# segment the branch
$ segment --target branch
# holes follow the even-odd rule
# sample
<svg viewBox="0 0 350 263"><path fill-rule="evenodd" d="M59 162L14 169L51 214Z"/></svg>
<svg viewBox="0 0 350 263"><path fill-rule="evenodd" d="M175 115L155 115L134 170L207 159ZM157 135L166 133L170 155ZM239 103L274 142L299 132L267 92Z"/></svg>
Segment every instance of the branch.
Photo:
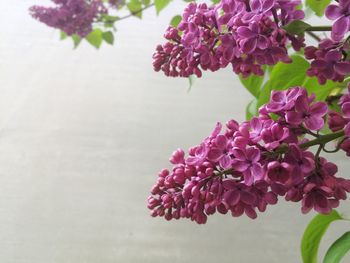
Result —
<svg viewBox="0 0 350 263"><path fill-rule="evenodd" d="M136 11L132 12L129 14L123 17L120 17L117 21L123 20L136 15L149 8L155 5L154 4L153 2L152 4L151 4L140 9Z"/></svg>
<svg viewBox="0 0 350 263"><path fill-rule="evenodd" d="M332 26L312 26L305 29L306 32L315 31L330 31L332 30Z"/></svg>

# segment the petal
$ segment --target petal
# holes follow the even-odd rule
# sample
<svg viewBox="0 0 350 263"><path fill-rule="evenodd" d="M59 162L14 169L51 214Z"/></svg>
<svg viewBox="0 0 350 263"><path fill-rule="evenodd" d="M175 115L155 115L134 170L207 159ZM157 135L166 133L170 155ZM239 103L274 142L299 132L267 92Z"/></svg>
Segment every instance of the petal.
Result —
<svg viewBox="0 0 350 263"><path fill-rule="evenodd" d="M246 171L249 166L248 163L241 161L235 161L232 163L232 167L237 171L242 172Z"/></svg>
<svg viewBox="0 0 350 263"><path fill-rule="evenodd" d="M241 197L241 201L245 203L245 204L252 205L256 202L256 197L255 195L251 193L246 191L242 191L240 197Z"/></svg>
<svg viewBox="0 0 350 263"><path fill-rule="evenodd" d="M269 46L269 42L267 38L264 36L260 35L258 38L257 46L261 49L263 50L267 48Z"/></svg>
<svg viewBox="0 0 350 263"><path fill-rule="evenodd" d="M331 208L329 203L326 197L320 194L318 194L315 198L315 210L320 213L324 214L328 214L330 212Z"/></svg>
<svg viewBox="0 0 350 263"><path fill-rule="evenodd" d="M241 149L236 147L232 150L234 157L235 155L235 159L239 161L246 161L246 157L245 152Z"/></svg>
<svg viewBox="0 0 350 263"><path fill-rule="evenodd" d="M313 194L309 194L305 196L302 201L302 213L304 213L304 214L310 211L312 208L314 204L314 198Z"/></svg>
<svg viewBox="0 0 350 263"><path fill-rule="evenodd" d="M236 190L230 190L226 192L225 192L223 196L223 200L230 206L234 206L235 205L239 202L240 198L240 192Z"/></svg>
<svg viewBox="0 0 350 263"><path fill-rule="evenodd" d="M216 137L220 132L222 128L222 124L219 122L217 122L215 127L211 134L209 135L212 137Z"/></svg>
<svg viewBox="0 0 350 263"><path fill-rule="evenodd" d="M344 131L346 136L350 137L350 123L348 123L345 127Z"/></svg>
<svg viewBox="0 0 350 263"><path fill-rule="evenodd" d="M288 123L296 125L300 125L298 124L302 123L303 118L301 117L303 116L302 113L295 112L289 111L291 112L287 112L286 117L287 124Z"/></svg>
<svg viewBox="0 0 350 263"><path fill-rule="evenodd" d="M315 102L310 108L309 113L314 116L321 117L322 117L327 113L328 109L328 107L326 103L322 102Z"/></svg>
<svg viewBox="0 0 350 263"><path fill-rule="evenodd" d="M244 173L244 183L249 186L251 186L253 184L254 180L254 179L250 171L251 170L246 170Z"/></svg>
<svg viewBox="0 0 350 263"><path fill-rule="evenodd" d="M228 190L235 189L237 184L234 180L230 179L225 179L224 181L223 179L222 185L224 188Z"/></svg>
<svg viewBox="0 0 350 263"><path fill-rule="evenodd" d="M323 128L324 124L324 119L319 117L314 116L310 116L312 117L306 119L304 125L305 123L305 127L311 130L319 130Z"/></svg>
<svg viewBox="0 0 350 263"><path fill-rule="evenodd" d="M223 57L225 60L229 62L230 61L234 58L234 52L233 48L229 47L225 49L223 53Z"/></svg>
<svg viewBox="0 0 350 263"><path fill-rule="evenodd" d="M252 32L254 32L256 36L259 32L259 26L260 28L259 23L255 22L259 20L257 18L257 20L252 22L250 25Z"/></svg>
<svg viewBox="0 0 350 263"><path fill-rule="evenodd" d="M254 38L250 38L242 41L242 50L244 53L248 53L248 54L253 52L256 48L257 44L257 40L254 36Z"/></svg>
<svg viewBox="0 0 350 263"><path fill-rule="evenodd" d="M261 7L261 3L260 0L254 0L250 1L250 4L251 10L256 12L260 11L262 6Z"/></svg>
<svg viewBox="0 0 350 263"><path fill-rule="evenodd" d="M277 124L274 124L271 129L271 132L273 139L277 139L282 138L284 134L284 130L281 125Z"/></svg>
<svg viewBox="0 0 350 263"><path fill-rule="evenodd" d="M262 10L264 11L268 11L269 10L274 6L275 2L274 0L262 0L264 1L262 6Z"/></svg>
<svg viewBox="0 0 350 263"><path fill-rule="evenodd" d="M220 160L223 155L223 153L221 149L217 148L213 148L209 150L208 155L208 159L211 161L216 162Z"/></svg>
<svg viewBox="0 0 350 263"><path fill-rule="evenodd" d="M311 65L313 68L322 69L326 68L327 66L327 62L323 60L315 60L313 61L312 61Z"/></svg>
<svg viewBox="0 0 350 263"><path fill-rule="evenodd" d="M269 204L276 204L278 202L278 198L277 198L276 194L272 193L273 192L269 192L265 194L264 197L265 201Z"/></svg>
<svg viewBox="0 0 350 263"><path fill-rule="evenodd" d="M196 165L198 164L200 160L196 157L192 156L189 156L186 160L186 164L191 165Z"/></svg>
<svg viewBox="0 0 350 263"><path fill-rule="evenodd" d="M203 142L201 145L197 147L195 153L196 157L205 158L207 154L208 150L208 148Z"/></svg>
<svg viewBox="0 0 350 263"><path fill-rule="evenodd" d="M346 118L350 118L350 102L346 102L348 103L344 103L342 106L342 108L341 108L343 113Z"/></svg>
<svg viewBox="0 0 350 263"><path fill-rule="evenodd" d="M335 5L330 5L326 8L325 13L326 17L331 20L334 20L340 17L341 15L342 17L342 10L339 6Z"/></svg>
<svg viewBox="0 0 350 263"><path fill-rule="evenodd" d="M309 102L307 97L306 96L302 96L300 97L296 100L295 107L298 112L308 112L309 108Z"/></svg>
<svg viewBox="0 0 350 263"><path fill-rule="evenodd" d="M260 159L260 153L259 149L258 149L254 147L251 147L247 149L246 152L247 159L253 162L254 163L258 162Z"/></svg>
<svg viewBox="0 0 350 263"><path fill-rule="evenodd" d="M348 75L350 72L350 63L348 62L339 62L334 65L334 67L335 71L339 74L344 75Z"/></svg>
<svg viewBox="0 0 350 263"><path fill-rule="evenodd" d="M342 53L338 50L330 50L330 51L326 53L325 58L326 61L330 61L337 62L342 59ZM328 63L327 66L328 68Z"/></svg>
<svg viewBox="0 0 350 263"><path fill-rule="evenodd" d="M338 41L339 41L343 38L345 34L349 29L349 17L345 17L345 16L340 18L333 24L332 31L331 35L333 40Z"/></svg>
<svg viewBox="0 0 350 263"><path fill-rule="evenodd" d="M259 132L262 128L262 124L259 118L254 117L250 122L250 125L253 130L258 130Z"/></svg>
<svg viewBox="0 0 350 263"><path fill-rule="evenodd" d="M255 208L253 208L250 206L245 206L244 211L247 216L252 219L258 218L257 217L257 215L254 209Z"/></svg>
<svg viewBox="0 0 350 263"><path fill-rule="evenodd" d="M231 159L228 155L223 155L219 162L219 164L223 169L227 169L231 167L232 160Z"/></svg>
<svg viewBox="0 0 350 263"><path fill-rule="evenodd" d="M252 32L249 28L249 27L242 26L238 28L237 31L237 32L240 37L247 38L251 38L255 36L255 33Z"/></svg>
<svg viewBox="0 0 350 263"><path fill-rule="evenodd" d="M222 135L218 135L215 140L216 146L220 149L225 149L227 145L227 141L228 141L226 136Z"/></svg>
<svg viewBox="0 0 350 263"><path fill-rule="evenodd" d="M308 174L306 173L310 173L313 169L314 171L315 165L315 163L313 159L309 158L303 158L302 161L301 170L302 172Z"/></svg>
<svg viewBox="0 0 350 263"><path fill-rule="evenodd" d="M276 194L282 196L284 196L286 192L286 190L284 186L278 183L273 183L271 186L271 190Z"/></svg>
<svg viewBox="0 0 350 263"><path fill-rule="evenodd" d="M257 179L258 180L262 180L264 176L264 171L261 165L257 163L258 164L254 164L251 168L252 174L256 182Z"/></svg>

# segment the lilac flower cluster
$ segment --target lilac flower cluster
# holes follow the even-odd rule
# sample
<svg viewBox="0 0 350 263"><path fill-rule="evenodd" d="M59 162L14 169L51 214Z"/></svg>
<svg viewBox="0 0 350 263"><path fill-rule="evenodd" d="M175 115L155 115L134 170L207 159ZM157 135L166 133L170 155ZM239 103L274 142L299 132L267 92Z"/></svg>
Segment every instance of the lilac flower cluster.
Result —
<svg viewBox="0 0 350 263"><path fill-rule="evenodd" d="M350 191L350 180L337 177L337 166L319 155L320 151L315 154L308 149L312 146L319 146L319 150L329 141L329 136L319 134L315 132L323 128L325 124L324 120L328 111L327 105L322 102L314 102L314 96L309 96L304 88L295 87L285 91L274 91L269 102L260 108L258 117L240 124L233 120L228 122L224 130L219 122L214 131L200 144L189 149L187 158L184 151L178 148L172 155L169 161L174 165L171 171L165 169L161 171L148 199L148 207L151 211L152 216L161 216L168 220L183 218L188 218L200 224L206 223L208 215L218 212L222 214L231 213L235 218L244 214L253 219L257 217L257 211L264 212L267 206L276 204L279 196L284 196L287 201L302 202L302 212L306 213L313 209L320 213L326 214L339 205L339 201L345 199ZM346 136L349 136L348 122L350 118L350 95L345 95L341 101L346 125ZM341 139L345 137L342 125L338 126L337 133L334 133L332 139L337 138ZM315 136L313 140L306 139L305 135Z"/></svg>
<svg viewBox="0 0 350 263"><path fill-rule="evenodd" d="M153 65L156 72L161 70L168 76L177 77L175 76L187 77L194 74L200 77L203 70L215 71L231 64L235 73L247 76L251 74L263 75L262 65L273 65L280 61L287 63L291 61L287 51L287 45L291 43L295 50L299 50L303 45L303 38L290 35L281 27L293 21L304 18L304 12L296 8L301 2L297 0L286 1L282 0L252 0L248 1L238 0L221 0L217 5L209 6L202 4L190 3L184 11L181 22L177 28L169 27L165 33L166 43L158 46L153 56Z"/></svg>
<svg viewBox="0 0 350 263"><path fill-rule="evenodd" d="M349 51L349 47L347 43L343 42L336 42L330 39L326 38L319 43L318 47L311 46L305 47L305 58L312 60L311 65L307 72L307 76L316 76L320 84L325 84L327 80L331 80L341 82L343 82L344 78L350 73L350 63L347 59L347 54Z"/></svg>
<svg viewBox="0 0 350 263"><path fill-rule="evenodd" d="M34 6L30 8L31 15L35 18L49 26L59 29L66 33L67 35L71 35L76 34L81 37L84 37L89 34L92 30L92 24L101 14L105 14L107 10L101 0L93 0L89 1L83 0L51 0L57 5L53 7Z"/></svg>

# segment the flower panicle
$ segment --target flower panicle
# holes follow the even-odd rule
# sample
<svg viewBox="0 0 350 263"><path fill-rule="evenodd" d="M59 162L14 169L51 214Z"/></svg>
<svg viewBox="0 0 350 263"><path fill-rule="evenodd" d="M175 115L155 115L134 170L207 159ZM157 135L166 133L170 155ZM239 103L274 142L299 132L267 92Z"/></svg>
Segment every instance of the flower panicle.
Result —
<svg viewBox="0 0 350 263"><path fill-rule="evenodd" d="M309 95L303 87L294 87L284 91L274 91L271 95L270 101L259 109L259 116L240 124L231 119L224 127L218 122L213 132L198 145L189 149L187 157L183 150L179 149L172 154L170 161L173 166L171 170L165 169L161 171L148 199L148 207L151 211L152 216L161 216L168 220L183 218L188 218L200 224L206 223L208 216L218 212L222 214L230 213L234 217L240 216L244 214L253 219L257 217L257 212L264 212L268 205L273 205L277 203L279 197L284 197L286 201L301 202L301 213L307 213L312 209L326 215L339 205L339 201L346 199L347 194L350 190L350 180L336 176L338 170L336 165L320 156L320 150L314 153L308 148L312 145L317 145L321 151L326 143L334 139L338 139L342 149L350 156L350 98L348 93L339 100L342 111L336 115L328 109L327 104L323 102L314 102L314 95ZM333 136L321 135L317 133L326 125L325 121L327 117L331 129L335 132ZM307 139L306 134L315 137L314 141Z"/></svg>

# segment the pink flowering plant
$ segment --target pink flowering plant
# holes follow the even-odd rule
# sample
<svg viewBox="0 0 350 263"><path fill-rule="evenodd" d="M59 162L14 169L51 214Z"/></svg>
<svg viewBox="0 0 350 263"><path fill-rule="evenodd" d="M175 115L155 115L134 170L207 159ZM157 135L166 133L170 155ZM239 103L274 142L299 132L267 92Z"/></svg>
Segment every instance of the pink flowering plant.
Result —
<svg viewBox="0 0 350 263"><path fill-rule="evenodd" d="M54 4L50 6L40 6L36 5L31 7L29 11L32 17L36 19L50 27L61 30L61 39L71 38L76 48L84 39L96 48L100 48L103 42L112 45L114 44L114 35L116 31L116 25L118 22L131 17L142 18L143 11L154 6L157 14L167 6L171 0L51 0ZM181 18L175 15L171 22L173 24Z"/></svg>
<svg viewBox="0 0 350 263"><path fill-rule="evenodd" d="M221 0L211 5L191 2L185 9L178 26L169 26L164 35L165 43L157 46L153 58L154 71L161 71L168 77L201 77L204 71L216 71L230 66L235 74L239 75L241 81L254 98L247 106L247 121L240 123L230 119L225 126L218 122L213 132L200 143L186 151L179 149L174 152L169 160L173 168L161 170L148 198L148 206L153 217L163 217L167 220L186 218L200 224L207 223L208 217L216 213L229 214L234 217L245 216L254 219L270 205L275 205L280 200L299 203L304 214L314 210L318 214L306 229L301 246L303 263L315 263L321 238L332 221L345 219L335 210L350 192L350 180L340 176L337 165L327 160L327 155L341 151L350 157L350 88L349 84L350 66L349 50L350 36L350 0L336 2L309 0L303 8L303 2L296 0ZM324 258L324 263L339 262L350 248L350 232L346 232L329 249ZM330 24L325 26L311 25L305 22L305 9L312 9L315 15L324 17Z"/></svg>
<svg viewBox="0 0 350 263"><path fill-rule="evenodd" d="M205 224L210 216L217 213L230 215L234 217L245 216L254 219L270 205L275 205L282 200L298 203L303 214L314 210L317 214L306 229L300 245L303 263L317 263L319 245L326 230L333 221L348 220L334 209L341 206L350 191L350 180L341 176L337 165L326 158L339 151L350 157L350 0L308 0L304 3L300 0L213 0L205 3L190 2L181 15L174 16L164 34L165 42L157 46L153 55L153 66L155 71L160 71L170 77L201 77L204 71L216 71L230 66L253 98L246 108L246 121L241 123L231 119L224 125L217 123L213 131L197 145L187 150L176 149L170 157L171 169L161 169L148 199L148 207L153 217L162 217L167 220L188 219L199 224ZM49 26L62 30L62 37L71 36L77 46L83 38L96 47L100 46L103 41L112 44L115 25L120 20L133 16L140 17L144 9L154 6L158 14L172 0L127 0L52 0L56 6L50 7L34 6L30 10L33 17ZM350 230L334 242L323 259L323 263L338 263L350 248ZM306 22L305 10L311 10L312 15L322 17L326 25L312 25ZM127 16L118 16L123 9L129 10Z"/></svg>

